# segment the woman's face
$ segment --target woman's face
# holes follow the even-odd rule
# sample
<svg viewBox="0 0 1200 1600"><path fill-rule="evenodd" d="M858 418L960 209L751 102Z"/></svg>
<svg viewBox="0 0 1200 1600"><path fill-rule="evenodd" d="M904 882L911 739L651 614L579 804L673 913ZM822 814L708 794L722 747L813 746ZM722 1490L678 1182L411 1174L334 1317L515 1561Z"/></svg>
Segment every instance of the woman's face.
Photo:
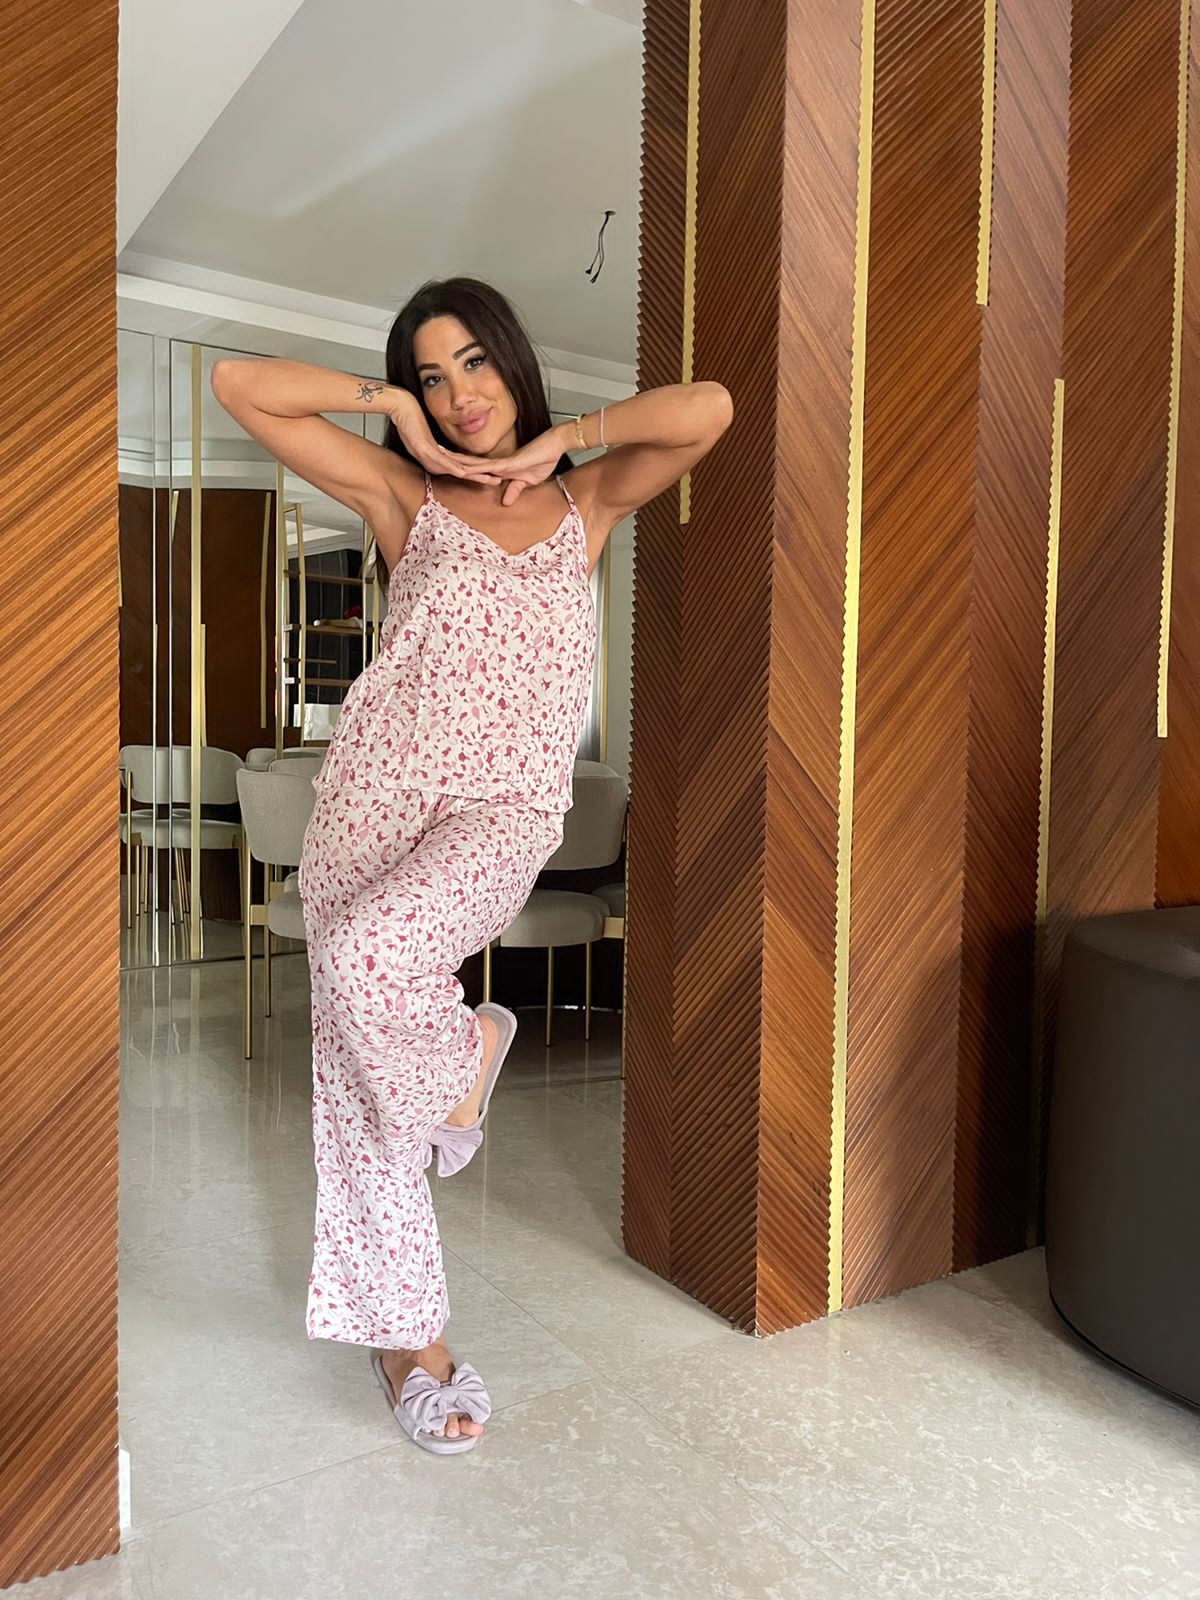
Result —
<svg viewBox="0 0 1200 1600"><path fill-rule="evenodd" d="M516 451L516 407L508 387L493 364L489 353L458 318L448 315L431 318L420 327L414 337L413 354L426 408L454 450L475 455L506 456Z"/></svg>

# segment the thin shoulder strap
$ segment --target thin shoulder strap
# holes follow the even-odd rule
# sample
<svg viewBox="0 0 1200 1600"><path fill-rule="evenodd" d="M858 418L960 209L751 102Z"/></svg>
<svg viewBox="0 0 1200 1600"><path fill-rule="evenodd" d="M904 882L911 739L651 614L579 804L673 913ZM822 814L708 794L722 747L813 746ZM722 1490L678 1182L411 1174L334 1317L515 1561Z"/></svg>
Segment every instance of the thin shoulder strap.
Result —
<svg viewBox="0 0 1200 1600"><path fill-rule="evenodd" d="M573 499L565 484L563 476L559 474L555 474L555 480L564 495L571 510L577 512L577 508Z"/></svg>

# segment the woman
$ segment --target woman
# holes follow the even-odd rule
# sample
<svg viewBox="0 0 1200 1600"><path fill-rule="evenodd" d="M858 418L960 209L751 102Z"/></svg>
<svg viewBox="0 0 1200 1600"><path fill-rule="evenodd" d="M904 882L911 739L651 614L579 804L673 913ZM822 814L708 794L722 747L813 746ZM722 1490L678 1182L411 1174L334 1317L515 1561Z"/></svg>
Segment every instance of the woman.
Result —
<svg viewBox="0 0 1200 1600"><path fill-rule="evenodd" d="M560 839L592 676L595 632L589 577L613 525L683 477L730 424L731 400L720 384L702 383L650 391L553 427L533 349L511 305L489 285L463 278L425 285L397 316L388 339L385 383L286 361L220 360L212 373L215 397L279 461L365 518L391 578L379 654L350 690L323 765L300 870L313 994L314 1138L319 1189L307 1333L372 1346L375 1372L402 1427L423 1449L452 1454L474 1447L491 1406L475 1369L454 1363L443 1339L448 1307L438 1235L425 1171L434 1152L443 1175L469 1161L515 1020L499 1007L465 1008L455 970L512 922ZM326 421L321 413L378 412L389 418L383 448ZM574 468L566 450L603 445L608 452Z"/></svg>

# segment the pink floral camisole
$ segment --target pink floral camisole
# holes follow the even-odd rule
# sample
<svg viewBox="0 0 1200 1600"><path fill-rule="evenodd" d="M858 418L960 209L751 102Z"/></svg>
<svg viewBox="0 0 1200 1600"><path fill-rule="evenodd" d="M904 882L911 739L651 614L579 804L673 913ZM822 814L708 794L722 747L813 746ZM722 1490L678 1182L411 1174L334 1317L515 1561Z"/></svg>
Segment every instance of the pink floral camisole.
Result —
<svg viewBox="0 0 1200 1600"><path fill-rule="evenodd" d="M345 700L317 783L319 787L390 788L522 803L546 812L564 812L572 806L572 771L592 686L596 629L583 521L561 478L557 478L569 509L553 535L514 555L463 521L437 500L427 476L425 497L391 577L378 655L355 681Z"/></svg>

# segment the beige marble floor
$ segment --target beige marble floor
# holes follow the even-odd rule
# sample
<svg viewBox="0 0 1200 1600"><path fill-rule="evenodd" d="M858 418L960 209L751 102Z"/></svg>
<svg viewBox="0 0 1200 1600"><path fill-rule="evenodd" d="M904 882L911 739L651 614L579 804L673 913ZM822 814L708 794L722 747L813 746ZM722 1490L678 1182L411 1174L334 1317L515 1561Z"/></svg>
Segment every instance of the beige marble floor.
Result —
<svg viewBox="0 0 1200 1600"><path fill-rule="evenodd" d="M483 1445L466 1458L434 1459L413 1448L396 1429L360 1350L305 1340L303 1314L313 1207L305 970L297 956L278 963L281 1003L250 1064L240 1059L238 963L127 973L122 1094L121 1437L132 1458L133 1530L120 1555L16 1590L36 1600L407 1600L411 1597L585 1597L597 1600L823 1600L1200 1600L1200 1419L1090 1357L1059 1325L1048 1304L1040 1255L1031 1254L767 1340L749 1339L624 1257L619 1246L620 1088L615 1024L604 1018L586 1051L567 1017L547 1054L533 1013L492 1105L486 1147L470 1168L436 1190L453 1304L451 1345L484 1372L498 1409Z"/></svg>

